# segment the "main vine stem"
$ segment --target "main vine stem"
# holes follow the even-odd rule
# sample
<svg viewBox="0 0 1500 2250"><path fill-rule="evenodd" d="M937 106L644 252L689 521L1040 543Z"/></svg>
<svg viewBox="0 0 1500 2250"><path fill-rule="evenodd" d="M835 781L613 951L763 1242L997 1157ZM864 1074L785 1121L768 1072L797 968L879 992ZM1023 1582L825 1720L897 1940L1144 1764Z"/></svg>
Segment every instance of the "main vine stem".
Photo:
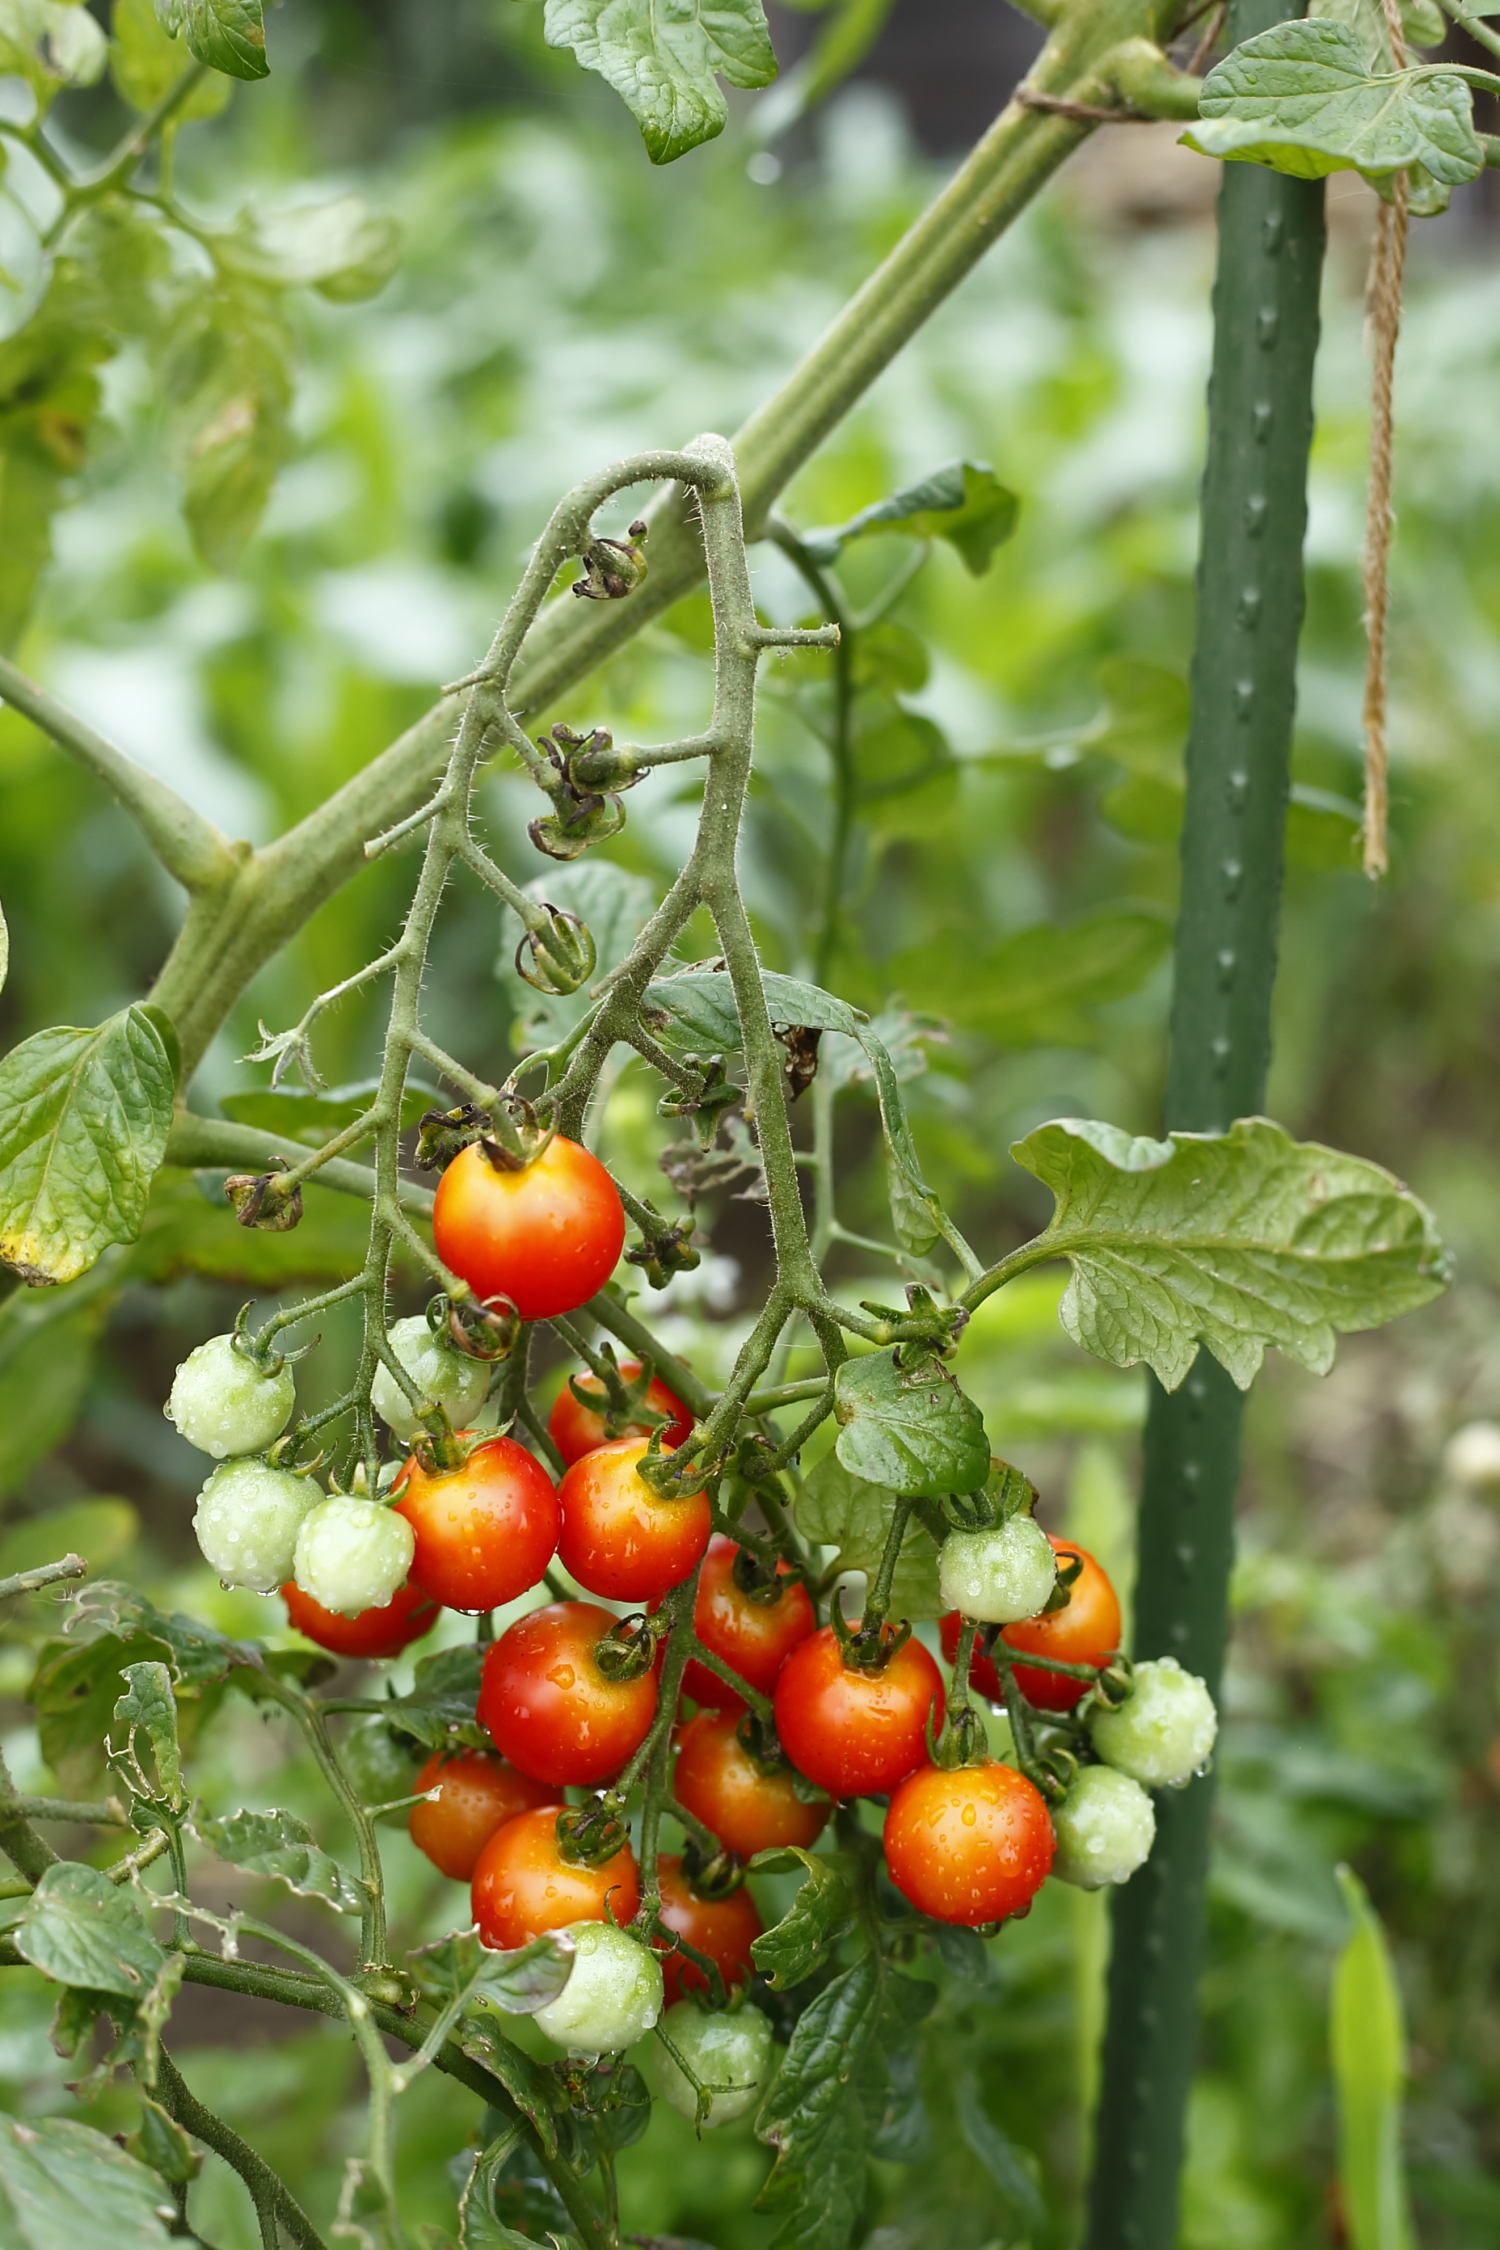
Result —
<svg viewBox="0 0 1500 2250"><path fill-rule="evenodd" d="M1237 162L1225 166L1218 207L1219 246L1185 812L1166 1117L1169 1128L1215 1133L1263 1107L1268 1066L1297 646L1303 608L1302 558L1324 224L1322 186ZM1148 1863L1115 1898L1107 2015L1087 2250L1170 2250L1175 2239L1185 2111L1193 2060L1213 1784L1208 1776L1159 1801L1157 1842ZM1174 1656L1217 1692L1224 1657L1243 1398L1206 1351L1176 1394L1152 1384L1145 1438L1134 1639L1137 1657ZM1237 0L1230 22L1236 44L1295 13L1284 0Z"/></svg>

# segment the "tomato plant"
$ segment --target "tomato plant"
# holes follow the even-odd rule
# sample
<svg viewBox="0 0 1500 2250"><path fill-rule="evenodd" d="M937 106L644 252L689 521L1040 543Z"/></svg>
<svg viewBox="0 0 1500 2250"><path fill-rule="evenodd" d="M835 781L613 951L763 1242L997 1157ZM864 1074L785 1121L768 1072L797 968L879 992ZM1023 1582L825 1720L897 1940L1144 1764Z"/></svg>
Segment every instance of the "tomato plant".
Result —
<svg viewBox="0 0 1500 2250"><path fill-rule="evenodd" d="M488 651L413 718L391 596L334 535L304 538L327 585L301 604L286 533L260 576L285 614L352 615L383 657L395 738L385 749L268 661L248 621L211 682L215 726L286 724L266 767L313 772L307 732L335 734L330 793L271 843L237 843L165 779L0 657L23 852L52 822L30 735L61 746L158 863L136 890L186 905L145 978L122 953L102 1024L36 1028L0 1060L0 1378L59 1446L105 1323L151 1335L152 1401L193 1449L202 1618L94 1577L30 1669L45 1790L0 1785L4 1958L58 1989L53 2035L103 2119L0 2120L0 2208L52 2241L85 2209L143 2244L199 2233L199 2143L240 2175L264 2242L323 2240L292 2188L191 2089L163 2040L183 1984L327 2015L348 2031L370 2098L329 2225L372 2250L405 2250L399 2120L425 2072L445 2076L460 2190L422 2224L437 2238L616 2249L633 2234L617 2163L649 2126L648 2080L624 2051L657 2031L665 2098L704 2126L753 2115L780 2245L846 2250L894 2166L925 2161L923 2088L947 2069L967 2150L1037 2244L1069 2231L985 2111L986 1943L1056 1880L1119 1887L1091 2250L1171 2237L1224 1631L1240 1395L1271 1348L1322 1372L1340 1334L1424 1305L1448 1275L1432 1215L1381 1165L1296 1139L1262 1115L1289 760L1324 170L1362 168L1381 185L1366 858L1383 860L1385 434L1403 222L1486 165L1467 116L1477 66L1408 65L1396 13L1274 26L1239 54L1253 10L1048 0L1043 58L980 148L744 432L633 452L497 536L485 569L515 582ZM1228 167L1195 685L1180 720L1128 708L961 760L925 706L921 607L948 564L985 578L1019 504L987 463L952 462L826 526L792 522L777 501L816 502L819 444L1071 149L1100 123L1173 117ZM14 637L106 399L159 398L199 559L228 574L317 413L355 455L380 417L353 399L293 416L300 291L349 306L391 277L400 231L346 195L267 218L235 191L190 201L175 137L269 67L259 0L118 1L109 48L90 9L0 7L7 212L25 251L0 340L0 632ZM988 904L1042 878L962 851L965 806L1025 797L1070 767L1120 766L1116 836L1184 842L1166 1138L1078 1114L1030 1124L972 1243L943 1198L1003 1145L991 1094L933 1064L950 998L967 1043L1087 1051L1111 1003L1140 996L1168 941L1157 909L986 934ZM1112 1373L1152 1373L1134 1657L1107 1577L1087 1552L1039 1531L1026 1476L991 1450L1014 1398L992 1377L984 1308L1035 1269L1057 1265L1065 1332ZM725 125L721 76L749 91L775 74L758 0L688 11L549 6L542 32L623 88L661 162ZM388 1886L380 1829L406 1810L417 1853L470 1888L474 1928L429 1929L410 1874ZM632 741L581 717L585 682L653 619L641 663L682 665L670 693L613 668L586 692L630 707ZM411 468L465 569L486 545L488 501ZM644 387L627 348L570 358L601 429ZM883 895L908 845L945 838L926 920ZM64 1552L0 1578L0 1598L48 1602L89 1568ZM801 100L880 19L849 5L792 89ZM132 122L87 165L88 88L106 67ZM28 1533L90 1466L100 1392L77 1447L36 1490ZM188 565L186 547L110 619L133 633ZM1006 1759L993 1758L970 1683L1005 1704ZM364 921L313 921L366 868ZM323 507L316 473L285 488L290 523ZM488 243L456 170L436 199ZM243 1057L256 1007L302 1010ZM81 915L113 828L65 889ZM1123 1069L1110 1099L1140 1127L1147 1098ZM474 334L481 389L513 348ZM552 212L562 191L537 174L514 204ZM279 1588L302 1648L253 1607Z"/></svg>

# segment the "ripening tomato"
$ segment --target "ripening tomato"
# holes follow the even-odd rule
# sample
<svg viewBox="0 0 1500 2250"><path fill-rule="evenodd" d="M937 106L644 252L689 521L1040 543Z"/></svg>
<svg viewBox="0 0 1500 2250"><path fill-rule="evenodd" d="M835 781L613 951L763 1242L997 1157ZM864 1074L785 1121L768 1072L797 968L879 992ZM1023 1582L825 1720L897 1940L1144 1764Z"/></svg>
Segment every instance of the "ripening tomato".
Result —
<svg viewBox="0 0 1500 2250"><path fill-rule="evenodd" d="M325 1608L291 1580L280 1589L292 1627L324 1650L341 1656L374 1660L394 1658L432 1629L437 1620L441 1605L425 1590L409 1580L386 1605L347 1617Z"/></svg>
<svg viewBox="0 0 1500 2250"><path fill-rule="evenodd" d="M564 1856L557 1839L558 1806L545 1806L518 1814L494 1832L482 1848L475 1868L471 1894L473 1915L484 1944L501 1951L516 1948L543 1934L582 1921L605 1921L607 1901L618 1925L629 1924L640 1907L638 1870L628 1842L599 1865L575 1865Z"/></svg>
<svg viewBox="0 0 1500 2250"><path fill-rule="evenodd" d="M469 1750L451 1757L439 1752L426 1762L414 1785L414 1793L438 1787L442 1793L433 1801L410 1808L409 1829L413 1841L442 1874L459 1881L471 1880L482 1847L501 1825L525 1810L557 1801L555 1789L524 1774L490 1752Z"/></svg>
<svg viewBox="0 0 1500 2250"><path fill-rule="evenodd" d="M556 1552L567 1571L589 1592L629 1602L652 1602L690 1574L709 1543L711 1506L704 1491L682 1498L663 1499L637 1474L637 1464L648 1452L649 1440L625 1437L594 1448L568 1470L557 1493L562 1519Z"/></svg>
<svg viewBox="0 0 1500 2250"><path fill-rule="evenodd" d="M507 1436L497 1436L477 1445L461 1468L429 1473L413 1455L396 1480L401 1496L394 1506L412 1527L416 1542L411 1578L451 1609L470 1612L488 1611L512 1600L538 1583L556 1550L560 1521L558 1495L546 1471L526 1449Z"/></svg>
<svg viewBox="0 0 1500 2250"><path fill-rule="evenodd" d="M1121 1612L1111 1580L1090 1553L1073 1541L1049 1534L1050 1542L1063 1567L1076 1555L1083 1568L1071 1585L1068 1605L1059 1610L1004 1628L1002 1637L1012 1649L1071 1663L1099 1664L1120 1646ZM1017 1663L1014 1674L1021 1693L1039 1710L1065 1711L1074 1708L1088 1691L1088 1683ZM1003 1702L1003 1689L992 1659L976 1651L970 1674L972 1687L995 1703ZM941 1643L950 1663L956 1653L961 1621L955 1611L941 1620Z"/></svg>
<svg viewBox="0 0 1500 2250"><path fill-rule="evenodd" d="M524 1773L554 1785L592 1786L612 1778L640 1745L650 1727L657 1703L657 1681L653 1668L628 1681L609 1679L596 1660L596 1646L618 1622L612 1613L592 1603L566 1602L541 1607L513 1623L486 1652L476 1715L503 1756Z"/></svg>
<svg viewBox="0 0 1500 2250"><path fill-rule="evenodd" d="M990 1762L949 1771L926 1763L903 1781L892 1796L883 1831L888 1871L897 1888L921 1912L938 1921L972 1926L1001 1921L1026 1909L1050 1869L1055 1847L1051 1820L1041 1794L1026 1777L1004 1764Z"/></svg>
<svg viewBox="0 0 1500 2250"><path fill-rule="evenodd" d="M806 1777L838 1797L886 1792L927 1758L926 1729L930 1711L934 1733L941 1727L944 1707L942 1680L935 1661L920 1642L910 1636L877 1672L847 1667L832 1627L824 1627L800 1643L783 1665L775 1687L774 1710L777 1733L788 1756Z"/></svg>
<svg viewBox="0 0 1500 2250"><path fill-rule="evenodd" d="M600 1290L613 1272L624 1246L625 1222L619 1195L607 1171L588 1150L558 1134L532 1162L514 1171L497 1168L477 1142L464 1149L444 1170L436 1192L432 1224L438 1256L484 1300L496 1295L508 1296L523 1320L546 1319L574 1311Z"/></svg>
<svg viewBox="0 0 1500 2250"><path fill-rule="evenodd" d="M737 1713L702 1710L680 1730L673 1787L676 1801L699 1820L737 1857L747 1860L766 1848L811 1847L823 1830L832 1808L828 1801L807 1803L797 1795L793 1775L787 1768L767 1772L739 1742Z"/></svg>
<svg viewBox="0 0 1500 2250"><path fill-rule="evenodd" d="M568 1467L608 1440L602 1406L605 1391L597 1376L584 1372L576 1377L579 1388L601 1399L600 1412L580 1405L567 1381L554 1404L547 1425L551 1437ZM695 1417L658 1377L653 1379L643 1399L646 1406L670 1417L660 1436L663 1450L675 1450L691 1434ZM619 1373L627 1384L640 1375L642 1362L627 1358L619 1362ZM624 1423L617 1436L649 1436L654 1425L643 1422Z"/></svg>
<svg viewBox="0 0 1500 2250"><path fill-rule="evenodd" d="M658 1861L658 1880L661 1897L660 1921L716 1964L727 1988L743 1982L755 1971L749 1947L765 1926L752 1898L743 1885L721 1897L700 1897L684 1874L681 1858L663 1854ZM683 1954L675 1952L661 1958L668 2005L692 1990L708 1990L709 1980L703 1971Z"/></svg>
<svg viewBox="0 0 1500 2250"><path fill-rule="evenodd" d="M782 1562L770 1600L759 1599L744 1591L735 1578L734 1567L739 1550L732 1538L721 1534L710 1539L696 1596L693 1626L700 1642L760 1692L770 1694L782 1665L791 1650L816 1630L816 1615L805 1586L796 1578L782 1584L790 1567ZM743 1700L696 1659L689 1662L684 1678L685 1693L710 1709L743 1711Z"/></svg>

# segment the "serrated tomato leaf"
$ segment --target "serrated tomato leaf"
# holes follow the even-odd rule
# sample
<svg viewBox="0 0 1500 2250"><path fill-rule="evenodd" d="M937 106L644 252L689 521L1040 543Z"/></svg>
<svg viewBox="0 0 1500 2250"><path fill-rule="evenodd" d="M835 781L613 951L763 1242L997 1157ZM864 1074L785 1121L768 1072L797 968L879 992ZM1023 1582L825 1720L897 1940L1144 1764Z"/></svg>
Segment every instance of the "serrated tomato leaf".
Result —
<svg viewBox="0 0 1500 2250"><path fill-rule="evenodd" d="M462 1996L488 1999L505 2014L532 2015L559 1995L569 1979L576 1948L566 1932L547 1934L515 1950L492 1950L481 1941L476 1927L450 1935L420 1949L410 1959L423 1988L440 2007L450 2005Z"/></svg>
<svg viewBox="0 0 1500 2250"><path fill-rule="evenodd" d="M1111 1125L1075 1120L1050 1122L1013 1147L1017 1161L1054 1191L1058 1207L1040 1244L1072 1263L1072 1274L1058 1311L1063 1327L1084 1348L1120 1367L1146 1362L1169 1391L1181 1384L1203 1342L1242 1389L1249 1387L1270 1344L1316 1374L1332 1365L1337 1335L1373 1327L1431 1300L1448 1285L1449 1262L1431 1214L1411 1192L1381 1166L1311 1143L1300 1145L1269 1119L1239 1119L1226 1135L1173 1134L1167 1141L1135 1139Z"/></svg>
<svg viewBox="0 0 1500 2250"><path fill-rule="evenodd" d="M483 1655L483 1649L471 1642L440 1650L417 1663L410 1693L393 1699L381 1714L386 1723L430 1752L462 1745L478 1748L488 1747L488 1738L475 1719Z"/></svg>
<svg viewBox="0 0 1500 2250"><path fill-rule="evenodd" d="M1016 494L1001 484L988 463L963 460L945 465L918 483L869 506L841 525L806 533L803 542L818 563L831 564L849 542L878 532L899 531L924 540L942 538L956 549L972 576L985 574L997 546L1012 536L1020 507Z"/></svg>
<svg viewBox="0 0 1500 2250"><path fill-rule="evenodd" d="M88 2243L108 2243L111 2250L169 2250L178 2214L161 2180L108 2136L71 2118L0 2116L0 2235L10 2250L79 2250Z"/></svg>
<svg viewBox="0 0 1500 2250"><path fill-rule="evenodd" d="M751 1942L751 1952L756 1968L774 1988L781 1991L805 1978L856 1924L854 1896L843 1870L833 1858L794 1847L759 1852L750 1863L752 1872L785 1873L801 1866L807 1874L786 1916Z"/></svg>
<svg viewBox="0 0 1500 2250"><path fill-rule="evenodd" d="M104 1872L81 1863L61 1861L46 1869L13 1936L17 1948L32 1965L59 1983L140 2000L150 1991L167 1960L132 1893L113 1884Z"/></svg>
<svg viewBox="0 0 1500 2250"><path fill-rule="evenodd" d="M879 1567L898 1497L893 1488L871 1482L847 1469L835 1452L821 1458L806 1478L793 1508L798 1529L811 1543L836 1549L839 1568L872 1575ZM906 1526L892 1581L891 1603L894 1616L915 1621L936 1618L941 1613L937 1550L926 1528L913 1517Z"/></svg>
<svg viewBox="0 0 1500 2250"><path fill-rule="evenodd" d="M365 1882L348 1874L332 1856L319 1847L306 1823L289 1812L274 1809L263 1812L241 1810L227 1816L198 1819L193 1832L216 1854L249 1873L279 1880L296 1895L319 1898L342 1914L361 1914L369 1902Z"/></svg>
<svg viewBox="0 0 1500 2250"><path fill-rule="evenodd" d="M88 1270L110 1244L134 1242L140 1232L152 1178L164 1155L176 1088L176 1071L161 1032L146 1011L133 1005L94 1029L55 1028L33 1035L0 1061L0 1258L33 1286L68 1281Z"/></svg>
<svg viewBox="0 0 1500 2250"><path fill-rule="evenodd" d="M572 50L581 65L602 75L622 97L638 124L653 164L667 163L722 131L728 113L718 78L742 90L766 86L777 76L777 64L760 0L581 0L547 0L544 22L547 45Z"/></svg>
<svg viewBox="0 0 1500 2250"><path fill-rule="evenodd" d="M193 57L227 76L251 81L268 76L262 0L156 0L158 15L170 36L183 36Z"/></svg>
<svg viewBox="0 0 1500 2250"><path fill-rule="evenodd" d="M896 1351L889 1349L845 1361L836 1378L834 1414L838 1427L836 1458L852 1475L907 1496L936 1498L981 1487L989 1474L990 1452L981 1414L942 1365L930 1359L904 1365Z"/></svg>

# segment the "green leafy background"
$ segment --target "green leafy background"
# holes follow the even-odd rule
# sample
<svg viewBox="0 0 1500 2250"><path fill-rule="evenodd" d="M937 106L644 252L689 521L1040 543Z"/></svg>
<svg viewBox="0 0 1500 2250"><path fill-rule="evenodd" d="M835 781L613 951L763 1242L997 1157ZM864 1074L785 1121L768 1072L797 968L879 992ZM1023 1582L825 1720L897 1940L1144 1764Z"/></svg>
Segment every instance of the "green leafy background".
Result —
<svg viewBox="0 0 1500 2250"><path fill-rule="evenodd" d="M0 314L0 630L16 646L50 542L54 554L20 657L237 835L270 836L366 760L472 662L555 493L601 457L741 421L914 213L935 184L890 101L864 88L815 119L778 182L759 184L740 123L674 170L653 171L613 93L546 44L540 9L391 7L379 18L311 0L271 17L273 75L180 136L179 181L242 245L237 279L206 304L163 267L147 229L100 215L65 262L23 265ZM1374 891L1357 874L1362 200L1336 204L1314 466L1309 594L1271 1112L1290 1130L1391 1166L1438 1212L1460 1275L1449 1298L1374 1338L1345 1340L1324 1382L1271 1357L1252 1397L1201 2067L1192 2102L1182 2250L1323 2250L1337 2139L1327 2026L1331 1967L1348 1926L1334 1866L1355 1864L1391 1938L1413 2049L1404 2128L1419 2229L1432 2250L1484 2250L1500 2218L1495 1954L1500 1938L1495 1494L1445 1474L1445 1441L1500 1409L1500 1070L1490 1032L1500 939L1496 791L1500 330L1492 238L1466 190L1438 229L1417 231L1398 385L1395 878ZM951 462L988 463L1020 511L982 576L941 539L890 623L860 651L855 899L821 982L880 1023L926 1177L988 1252L1044 1226L1051 1198L1005 1151L1051 1117L1157 1133L1208 319L1210 165L1168 147L1145 188L1101 146L982 267L786 497L797 525L838 527ZM202 1465L159 1414L175 1361L240 1305L345 1271L361 1235L358 1208L316 1188L295 1236L246 1235L228 1223L213 1177L161 1174L140 1237L64 1288L0 1303L1 1572L77 1545L94 1565L230 1632L279 1632L277 1605L223 1595L194 1560L187 1523ZM1104 1957L1104 1902L1054 1887L982 1957L982 1982L944 1968L918 2046L929 2141L878 2161L858 2229L888 2250L1063 2249L1074 2237ZM178 907L115 806L16 714L0 710L0 891L12 936L3 1041L110 1019L150 982ZM956 1363L994 1447L1035 1479L1043 1522L1085 1540L1127 1584L1142 1377L1082 1359L1057 1325L1062 1269L1044 1269L981 1308ZM191 2082L330 2218L361 2079L348 2039L189 1991L172 2025ZM769 967L807 977L825 822L827 681L812 660L771 674L744 877ZM760 2250L776 2221L751 2210L769 2159L743 2126L704 2139L669 2113L619 2159L627 2227ZM200 1107L265 1085L238 1057L386 940L409 872L398 859L365 872L258 982L202 1070ZM180 1720L208 1816L275 1808L351 1864L318 1782L276 1726L206 1677ZM498 1071L535 996L495 969L517 939L477 894L457 893L430 981L438 1037ZM707 706L704 604L695 596L560 714L648 739L698 723ZM707 1199L716 1252L673 1299L669 1336L711 1375L728 1362L766 1264L765 1216L731 1185ZM0 2100L17 2114L133 2130L137 2104L120 2090L73 2102L40 1978L8 1970L0 1994ZM79 1747L108 1727L119 1678L94 1683L87 1724L39 1743L21 1697L60 1611L50 1598L11 1616L0 1661L7 1752L21 1788L102 1786ZM434 2073L402 2101L402 2186L414 2222L452 2231L450 2163L473 2122ZM840 1215L853 1231L888 1227L874 1081L829 1033L840 1098ZM635 792L611 865L656 892L684 837L690 784L667 771ZM146 8L127 7L113 76L62 98L71 131L102 152L157 55ZM654 1092L626 1071L610 1098L606 1143L641 1193L660 1190ZM387 1828L394 1916L412 1941L451 1926L463 1900ZM191 2192L195 2224L223 2250L253 2250L249 2204L214 2159ZM348 1004L321 1031L329 1081L356 1084L375 1064L373 1017ZM864 600L910 552L901 527L867 523L838 566ZM487 785L508 866L530 882L529 795L500 772ZM308 1403L337 1390L351 1339L336 1314L298 1380ZM752 558L769 615L805 617L809 597L768 546ZM840 1286L889 1301L901 1278L846 1246ZM359 191L369 216L289 225L287 212ZM280 1912L286 1891L217 1861L217 1882ZM151 2209L122 2156L116 2192L148 2242ZM117 1660L161 1661L165 1641L142 1635Z"/></svg>

